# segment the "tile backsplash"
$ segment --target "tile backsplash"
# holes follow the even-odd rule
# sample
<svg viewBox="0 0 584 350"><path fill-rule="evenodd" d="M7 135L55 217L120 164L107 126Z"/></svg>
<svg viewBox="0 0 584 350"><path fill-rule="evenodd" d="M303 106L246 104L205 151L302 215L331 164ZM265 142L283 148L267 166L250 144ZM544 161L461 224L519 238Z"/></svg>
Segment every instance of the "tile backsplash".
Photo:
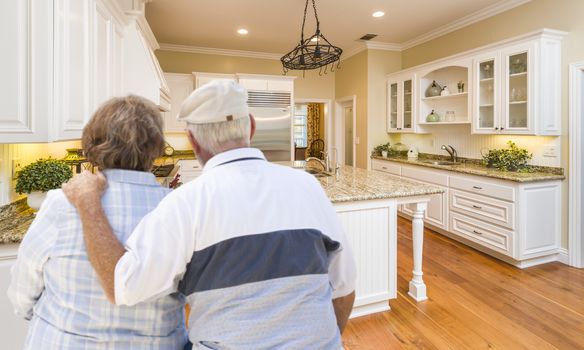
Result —
<svg viewBox="0 0 584 350"><path fill-rule="evenodd" d="M390 141L393 144L399 141L408 146L416 146L419 152L424 153L447 155L447 153L440 148L442 144L451 145L456 149L459 156L469 158L482 158L481 152L485 153L490 149L507 147L507 142L510 140L516 143L518 147L525 148L534 155L530 163L536 165L557 167L561 166L561 160L560 156L561 150L560 137L552 136L496 135L470 135L470 126L466 125L449 125L448 127L440 126L435 126L431 134L391 134ZM545 156L544 151L551 146L555 147L556 152L556 157Z"/></svg>

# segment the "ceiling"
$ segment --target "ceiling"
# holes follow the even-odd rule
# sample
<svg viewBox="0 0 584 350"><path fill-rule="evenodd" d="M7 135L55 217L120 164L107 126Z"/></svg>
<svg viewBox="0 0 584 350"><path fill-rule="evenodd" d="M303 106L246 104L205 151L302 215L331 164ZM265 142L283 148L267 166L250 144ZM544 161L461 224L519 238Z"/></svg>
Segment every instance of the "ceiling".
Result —
<svg viewBox="0 0 584 350"><path fill-rule="evenodd" d="M271 53L285 53L292 49L299 41L305 0L154 0L146 5L146 17L159 43L201 47ZM348 51L359 45L358 39L366 33L374 33L380 35L372 41L378 42L403 44L431 31L454 22L482 10L490 11L503 3L519 2L508 0L317 0L317 8L322 32L331 43ZM315 32L315 22L313 14L309 10L305 33L309 36ZM240 27L249 30L249 35L242 36L235 33ZM379 10L385 12L385 17L373 18L372 13Z"/></svg>

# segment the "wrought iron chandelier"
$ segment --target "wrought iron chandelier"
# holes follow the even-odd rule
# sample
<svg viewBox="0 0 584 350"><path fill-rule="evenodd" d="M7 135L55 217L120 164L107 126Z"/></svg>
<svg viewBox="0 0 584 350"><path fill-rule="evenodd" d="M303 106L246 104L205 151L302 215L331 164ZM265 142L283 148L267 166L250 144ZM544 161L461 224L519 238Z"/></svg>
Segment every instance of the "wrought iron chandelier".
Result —
<svg viewBox="0 0 584 350"><path fill-rule="evenodd" d="M316 7L315 0L310 0L306 0L303 19L300 44L291 51L282 57L281 60L285 75L290 70L301 70L305 71L320 68L320 74L322 75L324 66L324 74L327 74L327 65L331 64L330 72L334 71L335 62L337 62L337 70L339 67L341 54L343 50L340 48L331 44L320 31L320 25ZM309 1L312 1L316 23L316 30L315 34L304 40L304 29L306 20L308 5Z"/></svg>

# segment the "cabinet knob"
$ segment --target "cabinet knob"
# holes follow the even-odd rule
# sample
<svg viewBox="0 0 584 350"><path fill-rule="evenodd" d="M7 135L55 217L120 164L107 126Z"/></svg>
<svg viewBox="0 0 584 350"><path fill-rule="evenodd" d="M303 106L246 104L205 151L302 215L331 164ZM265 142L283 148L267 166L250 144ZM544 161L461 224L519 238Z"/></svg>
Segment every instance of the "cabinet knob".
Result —
<svg viewBox="0 0 584 350"><path fill-rule="evenodd" d="M501 131L505 129L503 128L502 126L500 129Z"/></svg>
<svg viewBox="0 0 584 350"><path fill-rule="evenodd" d="M497 127L495 127L495 130L499 130L499 128Z"/></svg>

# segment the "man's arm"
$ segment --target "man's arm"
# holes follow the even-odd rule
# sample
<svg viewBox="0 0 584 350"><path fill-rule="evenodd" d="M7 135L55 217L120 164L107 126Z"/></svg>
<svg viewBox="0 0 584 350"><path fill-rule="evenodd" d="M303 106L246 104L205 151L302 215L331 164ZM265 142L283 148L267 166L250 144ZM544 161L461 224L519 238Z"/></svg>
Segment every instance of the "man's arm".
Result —
<svg viewBox="0 0 584 350"><path fill-rule="evenodd" d="M345 296L336 298L332 300L333 305L337 321L337 324L341 334L342 334L348 321L350 315L352 310L355 298L355 291Z"/></svg>
<svg viewBox="0 0 584 350"><path fill-rule="evenodd" d="M125 249L113 232L101 205L101 196L107 185L105 177L100 173L93 175L88 172L84 172L63 185L63 190L70 202L76 207L82 223L86 248L89 260L96 272L106 296L110 302L115 304L115 272L116 264L125 253Z"/></svg>

